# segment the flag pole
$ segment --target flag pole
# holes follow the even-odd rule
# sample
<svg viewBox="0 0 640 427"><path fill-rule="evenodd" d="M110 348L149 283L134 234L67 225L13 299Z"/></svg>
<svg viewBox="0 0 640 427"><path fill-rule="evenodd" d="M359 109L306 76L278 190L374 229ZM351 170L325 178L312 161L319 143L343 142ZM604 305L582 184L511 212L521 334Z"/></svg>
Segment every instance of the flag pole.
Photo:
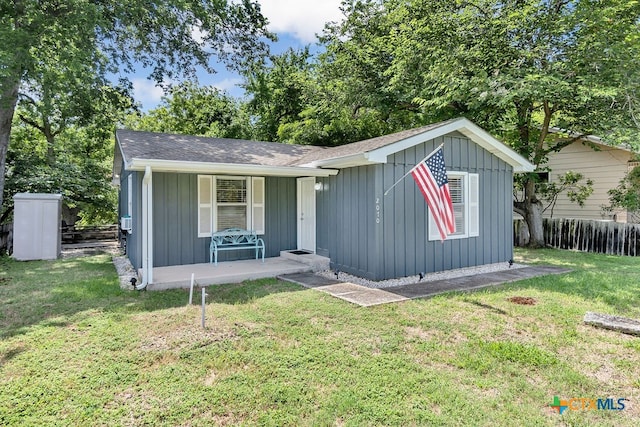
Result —
<svg viewBox="0 0 640 427"><path fill-rule="evenodd" d="M415 170L419 165L427 160L432 156L440 149L444 146L444 143L442 143L429 154L406 173L398 180L388 189L385 191L383 195L385 196L399 183L407 176Z"/></svg>

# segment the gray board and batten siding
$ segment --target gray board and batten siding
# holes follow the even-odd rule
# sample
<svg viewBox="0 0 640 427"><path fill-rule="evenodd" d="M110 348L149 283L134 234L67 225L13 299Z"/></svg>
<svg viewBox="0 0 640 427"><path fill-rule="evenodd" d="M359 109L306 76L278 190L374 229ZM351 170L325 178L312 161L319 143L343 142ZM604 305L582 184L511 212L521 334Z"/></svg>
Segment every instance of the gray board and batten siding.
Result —
<svg viewBox="0 0 640 427"><path fill-rule="evenodd" d="M120 179L119 218L128 214L128 204L129 196L128 192L132 191L131 204L131 217L133 222L131 234L126 236L126 248L128 257L134 267L140 268L142 264L142 205L141 207L142 199L141 193L143 173L132 171L125 171L123 165ZM132 176L132 186L130 190L128 184L128 177Z"/></svg>
<svg viewBox="0 0 640 427"><path fill-rule="evenodd" d="M209 263L209 250L210 238L198 237L197 224L197 174L181 173L153 172L153 259L154 267L202 263ZM263 237L266 247L265 257L277 257L281 250L289 250L296 249L296 178L265 177L265 233ZM129 257L134 267L138 268L142 267L141 228L141 211L139 195L134 194L133 219L133 234L129 236L128 247ZM254 258L252 251L231 251L219 254L219 261L225 261ZM121 185L121 216L126 212L127 194L127 174L123 174ZM142 173L135 173L134 189L140 189L142 185Z"/></svg>
<svg viewBox="0 0 640 427"><path fill-rule="evenodd" d="M342 169L338 175L320 179L324 188L317 193L318 225L317 247L320 255L330 257L332 268L374 280L380 280L498 262L505 262L512 258L512 203L513 167L459 133L455 132L391 155L386 164L364 166ZM480 236L442 241L428 241L428 209L423 197L410 174L385 197L384 192L442 142L447 170L479 174L479 198Z"/></svg>

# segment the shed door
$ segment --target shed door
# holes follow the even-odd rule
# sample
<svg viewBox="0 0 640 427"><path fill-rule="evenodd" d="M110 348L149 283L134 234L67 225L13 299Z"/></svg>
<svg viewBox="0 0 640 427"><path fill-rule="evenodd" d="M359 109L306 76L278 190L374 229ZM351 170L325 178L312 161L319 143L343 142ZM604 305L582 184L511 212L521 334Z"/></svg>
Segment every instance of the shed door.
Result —
<svg viewBox="0 0 640 427"><path fill-rule="evenodd" d="M315 200L315 178L297 178L297 239L298 249L315 252L316 240L316 223Z"/></svg>

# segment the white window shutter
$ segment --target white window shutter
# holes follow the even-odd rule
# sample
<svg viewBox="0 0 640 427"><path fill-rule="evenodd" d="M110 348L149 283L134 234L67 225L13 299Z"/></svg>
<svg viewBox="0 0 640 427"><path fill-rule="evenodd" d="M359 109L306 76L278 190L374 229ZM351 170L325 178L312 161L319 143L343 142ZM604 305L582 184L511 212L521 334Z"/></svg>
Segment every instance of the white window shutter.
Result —
<svg viewBox="0 0 640 427"><path fill-rule="evenodd" d="M469 174L469 190L468 195L469 228L468 237L475 237L479 236L479 228L480 224L479 219L479 174Z"/></svg>
<svg viewBox="0 0 640 427"><path fill-rule="evenodd" d="M440 242L441 238L438 227L434 219L432 214L431 209L428 208L428 240L430 241L434 241L436 240Z"/></svg>
<svg viewBox="0 0 640 427"><path fill-rule="evenodd" d="M265 177L252 177L251 208L251 229L260 235L265 233Z"/></svg>
<svg viewBox="0 0 640 427"><path fill-rule="evenodd" d="M213 192L213 176L198 175L198 237L207 237L211 236L213 220L213 202L212 198Z"/></svg>

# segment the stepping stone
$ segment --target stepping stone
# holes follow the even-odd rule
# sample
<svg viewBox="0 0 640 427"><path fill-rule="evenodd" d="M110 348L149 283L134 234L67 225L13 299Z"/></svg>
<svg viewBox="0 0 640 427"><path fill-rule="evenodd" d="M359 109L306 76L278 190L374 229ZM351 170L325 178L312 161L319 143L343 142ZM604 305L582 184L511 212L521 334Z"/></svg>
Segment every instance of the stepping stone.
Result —
<svg viewBox="0 0 640 427"><path fill-rule="evenodd" d="M640 321L623 317L591 312L587 312L584 317L584 323L597 327L613 330L629 334L640 336Z"/></svg>

